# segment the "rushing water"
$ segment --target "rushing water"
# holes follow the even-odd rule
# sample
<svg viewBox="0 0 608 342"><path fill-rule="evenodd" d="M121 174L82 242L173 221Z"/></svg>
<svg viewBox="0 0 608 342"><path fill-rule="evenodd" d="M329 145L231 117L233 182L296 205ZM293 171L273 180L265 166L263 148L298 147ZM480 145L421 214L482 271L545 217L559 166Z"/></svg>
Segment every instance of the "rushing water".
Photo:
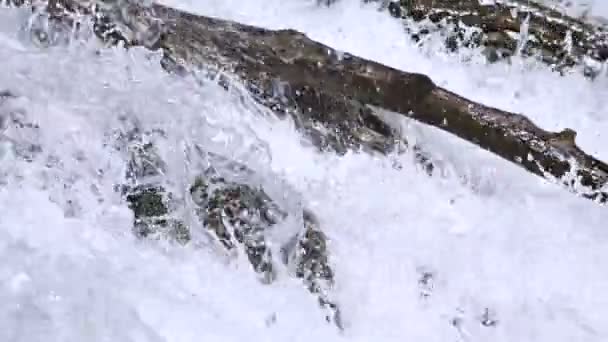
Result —
<svg viewBox="0 0 608 342"><path fill-rule="evenodd" d="M481 150L441 132L404 121L403 132L411 140L418 140L445 165L442 176L429 177L415 166L408 155L379 158L363 154L321 155L303 141L290 122L275 120L249 100L211 83L167 76L158 66L158 55L141 50L98 50L93 42L41 50L19 33L26 17L25 10L0 10L0 89L16 95L0 97L0 341L286 341L564 341L607 341L608 333L608 259L608 210L575 196ZM343 308L345 331L341 333L324 321L313 296L303 289L300 282L281 273L275 284L261 285L244 258L228 259L201 237L185 248L165 241L137 240L131 233L132 214L113 187L123 182L126 158L115 146L117 133L134 127L164 131L155 141L168 167L165 175L176 193L184 192L198 168L185 151L195 143L248 164L260 176L255 180L292 211L304 204L316 213L330 240L331 261L336 273L335 295ZM407 70L423 71L449 88L486 103L525 112L546 129L567 126L578 129L582 147L608 160L607 81L601 79L593 83L574 75L559 78L542 67L521 62L488 66L418 50L407 41L397 21L369 6L343 0L330 9L315 7L313 1L292 0L166 2L189 10L271 27L294 27L330 45Z"/></svg>

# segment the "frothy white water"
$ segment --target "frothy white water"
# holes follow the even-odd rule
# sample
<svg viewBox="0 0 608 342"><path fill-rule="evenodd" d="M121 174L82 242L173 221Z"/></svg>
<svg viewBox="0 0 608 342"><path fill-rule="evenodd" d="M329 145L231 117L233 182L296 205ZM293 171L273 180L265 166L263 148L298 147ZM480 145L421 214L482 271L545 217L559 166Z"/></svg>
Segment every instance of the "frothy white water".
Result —
<svg viewBox="0 0 608 342"><path fill-rule="evenodd" d="M127 52L110 50L95 55L92 45L40 50L18 38L16 33L24 12L1 10L0 15L0 58L3 62L0 86L19 97L1 102L0 225L0 338L4 341L240 341L247 339L270 341L372 341L605 341L608 337L608 276L602 272L608 265L607 210L576 197L466 143L433 130L408 126L408 137L422 139L433 154L444 159L450 172L444 177L428 177L404 156L382 159L356 153L342 157L320 155L302 144L291 123L264 117L253 103L212 85L174 78L159 70L158 56L137 49ZM167 135L156 142L169 166L166 177L172 181L175 193L185 192L197 166L185 162L184 146L197 143L252 165L271 192L289 191L288 201L301 201L279 179L301 192L302 200L316 213L331 241L329 248L337 282L335 293L342 307L346 329L342 335L324 321L315 300L298 281L283 275L272 285L260 285L245 260L227 261L202 240L184 248L160 241L137 241L130 233L132 214L112 187L124 181L125 157L110 145L114 131L127 129L134 121L147 130L162 128ZM501 72L499 66L474 68L433 57L427 59L401 38L398 24L366 7L350 4L330 10L317 10L305 2L251 1L246 3L205 1L201 7L208 11L270 25L274 14L281 13L282 25L303 28L339 46L388 62L411 63L407 69L428 70L447 79L452 87L478 96L521 88L522 96L538 87L563 87L566 95L586 82L575 77L560 79L540 69L529 75L512 66L511 73ZM577 111L544 118L551 125L557 120L602 123L585 111L586 102L580 102ZM476 75L501 76L510 81L493 90L474 82ZM558 98L538 97L531 110L550 108ZM601 95L601 88L589 86L590 92Z"/></svg>

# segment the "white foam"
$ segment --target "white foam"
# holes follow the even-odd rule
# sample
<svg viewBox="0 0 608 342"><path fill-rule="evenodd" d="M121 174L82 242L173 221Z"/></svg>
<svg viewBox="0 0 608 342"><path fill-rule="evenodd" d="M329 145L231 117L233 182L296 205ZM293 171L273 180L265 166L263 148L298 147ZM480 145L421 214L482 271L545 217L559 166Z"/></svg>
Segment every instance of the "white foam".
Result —
<svg viewBox="0 0 608 342"><path fill-rule="evenodd" d="M342 158L319 154L301 144L292 124L261 118L253 106L213 85L200 86L164 74L157 66L157 57L136 49L128 53L107 51L96 57L91 47L41 51L16 39L17 12L0 9L0 57L4 68L0 76L0 87L21 96L0 110L18 112L40 128L0 132L11 147L40 145L42 152L30 163L8 153L0 166L0 318L1 341L241 341L245 339L269 341L417 341L605 341L608 337L608 277L602 270L608 266L607 211L447 134L410 124L407 136L424 140L430 152L446 162L446 177L429 177L412 164L408 155L383 159L353 153ZM111 188L123 180L124 157L103 144L112 130L120 127L120 114L137 118L145 128L162 127L169 137L157 143L169 164L168 177L184 190L193 171L185 163L181 149L185 143L210 143L210 138L221 133L230 139L214 148L241 158L258 150L256 168L271 186L280 176L301 192L305 202L318 216L329 237L337 284L335 293L342 306L346 328L342 335L325 322L313 296L297 281L283 275L271 286L259 284L245 260L228 263L210 248L190 246L184 248L156 241L138 241L130 234L131 212ZM546 125L579 124L581 137L606 123L593 108L602 104L602 88L575 77L559 78L541 69L529 72L503 66L477 67L462 65L440 56L423 56L402 37L398 23L370 8L344 2L329 10L317 8L307 1L238 1L222 0L180 4L207 13L272 27L292 26L341 48L409 70L427 71L452 89L510 108L524 107ZM430 297L421 299L419 281L423 270L435 273ZM487 306L495 314L496 326L484 327L479 317ZM589 148L601 149L605 136L586 142ZM545 97L549 89L562 89L557 94ZM400 171L393 167L394 161L403 164ZM518 100L506 95L519 91ZM76 158L83 150L86 158Z"/></svg>

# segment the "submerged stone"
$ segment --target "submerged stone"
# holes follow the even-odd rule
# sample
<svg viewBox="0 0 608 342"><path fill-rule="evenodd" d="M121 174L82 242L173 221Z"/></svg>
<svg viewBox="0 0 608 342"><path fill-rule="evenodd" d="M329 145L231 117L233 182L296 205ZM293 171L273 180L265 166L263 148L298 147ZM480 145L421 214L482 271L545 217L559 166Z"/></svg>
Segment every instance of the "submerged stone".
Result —
<svg viewBox="0 0 608 342"><path fill-rule="evenodd" d="M249 185L224 183L212 191L203 177L197 177L190 191L193 200L197 207L196 211L204 226L211 230L221 243L228 249L236 248L237 244L242 245L247 256L255 271L262 274L264 282L272 282L276 277L271 252L267 247L264 237L264 233L274 222L268 219L269 204L272 200L261 190L254 190ZM214 178L213 182L217 187L218 180Z"/></svg>
<svg viewBox="0 0 608 342"><path fill-rule="evenodd" d="M272 254L265 238L265 233L281 220L285 219L288 214L278 207L262 189L256 189L248 185L228 182L221 178L211 177L207 179L198 176L190 190L194 202L197 206L197 214L206 227L215 235L225 248L232 249L242 246L255 272L261 274L263 282L273 282L276 277L277 258ZM310 292L318 296L319 304L329 312L325 318L341 327L338 305L328 297L333 285L334 275L328 261L327 239L313 214L305 209L302 214L304 226L299 234L292 238L292 243L282 247L282 264L294 263L296 268L295 276L302 279Z"/></svg>
<svg viewBox="0 0 608 342"><path fill-rule="evenodd" d="M272 252L268 244L267 233L290 214L278 206L263 189L249 184L227 180L218 169L211 166L196 176L188 190L194 206L194 212L207 232L218 241L227 251L241 250L263 283L270 283L276 280L278 266L282 263L284 267L293 264L296 270L294 276L302 279L307 289L318 298L320 306L329 311L325 318L341 327L338 305L330 297L334 274L330 266L328 258L327 240L313 214L307 210L302 211L303 227L292 239L293 243L282 247L283 258L277 258ZM121 187L128 205L134 214L133 231L138 238L163 238L186 244L191 241L192 228L185 224L175 213L181 202L173 201L173 194L165 188L159 178L166 167L152 143L142 143L140 134L131 133L125 135L136 141L131 143L126 177L129 183ZM245 166L218 156L215 160L222 160L231 169L250 175L252 171Z"/></svg>
<svg viewBox="0 0 608 342"><path fill-rule="evenodd" d="M191 238L189 228L181 220L177 219L171 209L172 194L165 189L158 180L166 169L166 165L159 156L153 144L149 142L142 142L142 137L136 129L126 134L128 140L132 140L129 146L129 159L127 165L126 178L129 184L123 184L120 189L134 215L133 232L139 238L168 238L182 244L188 243Z"/></svg>

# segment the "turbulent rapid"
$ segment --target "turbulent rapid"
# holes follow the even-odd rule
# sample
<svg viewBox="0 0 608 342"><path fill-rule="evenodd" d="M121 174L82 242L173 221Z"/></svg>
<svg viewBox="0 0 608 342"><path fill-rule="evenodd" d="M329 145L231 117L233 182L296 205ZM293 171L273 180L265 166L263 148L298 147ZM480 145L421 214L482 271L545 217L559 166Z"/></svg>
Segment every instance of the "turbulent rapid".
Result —
<svg viewBox="0 0 608 342"><path fill-rule="evenodd" d="M318 152L289 119L279 119L237 88L227 91L215 81L196 75L184 77L168 74L159 67L161 53L138 49L105 48L91 39L45 48L34 43L28 30L28 9L0 9L0 205L0 341L241 341L245 339L268 341L405 341L605 341L608 337L608 276L601 271L608 267L607 208L577 197L482 150L446 134L405 120L397 122L404 136L419 143L440 162L443 171L429 177L409 152L384 157L352 151L343 156ZM326 44L408 71L424 72L446 87L493 106L527 113L544 128L573 127L578 131L581 145L606 160L608 80L599 78L593 83L577 75L560 76L526 60L488 65L469 59L465 61L412 46L398 23L369 4L343 0L328 8L315 6L314 1L170 1L162 3L196 12L272 28L293 27ZM288 217L264 234L274 254L302 229L302 210L313 212L326 237L334 283L328 295L340 306L340 329L328 322L317 299L287 264L277 263L271 283L259 278L242 249L230 254L208 234L197 218L196 203L190 196L192 182L213 161L196 153L198 147L247 166L249 173L225 167L223 176L264 190ZM154 146L164 167L153 178L175 196L174 217L192 228L186 245L165 236L142 238L133 232L134 214L119 187L128 182L129 157L128 142L134 131Z"/></svg>

